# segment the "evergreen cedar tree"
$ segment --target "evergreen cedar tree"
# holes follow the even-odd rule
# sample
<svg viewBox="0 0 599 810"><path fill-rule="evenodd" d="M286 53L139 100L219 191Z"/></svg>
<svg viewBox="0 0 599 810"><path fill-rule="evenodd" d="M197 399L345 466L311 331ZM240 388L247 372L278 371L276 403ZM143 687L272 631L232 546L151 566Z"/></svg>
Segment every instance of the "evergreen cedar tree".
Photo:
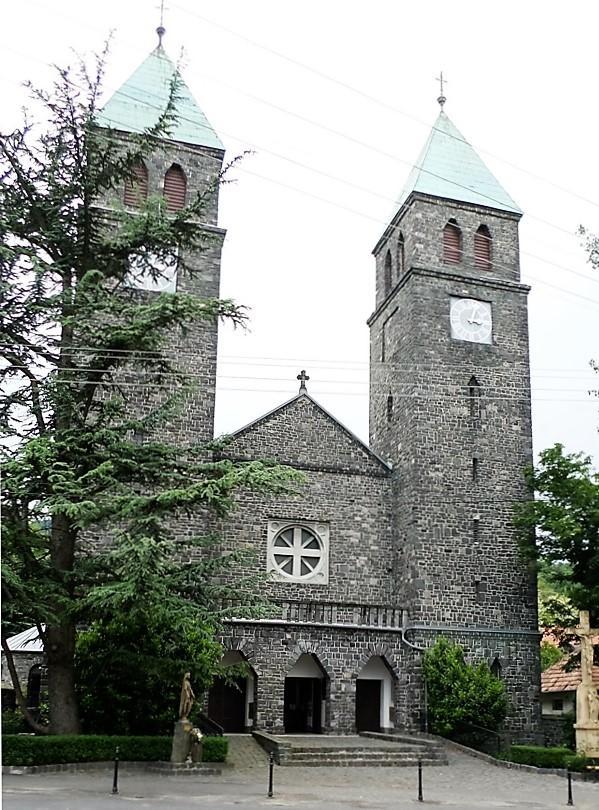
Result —
<svg viewBox="0 0 599 810"><path fill-rule="evenodd" d="M124 622L142 634L160 629L159 650L171 657L168 672L152 672L152 678L172 678L190 668L208 684L221 654L213 639L228 610L215 608L226 603L237 616L258 615L263 608L255 581L240 582L234 590L212 584L222 562L211 558L178 566L172 555L183 551L168 533L171 519L201 507L223 517L232 507L235 492L243 487L274 494L296 490L299 477L289 469L260 462L207 461L206 447L175 447L153 438L178 405L174 396L143 418L133 415L117 385L131 356L150 388L167 380L187 393L191 385L163 352L164 334L206 319L222 318L242 325L244 310L228 300L204 300L189 294L140 295L124 282L132 257L142 271L156 277L149 255L164 263L177 259L180 272L193 273L183 256L206 248L206 234L195 226L205 204L202 193L191 197L184 208L167 215L163 198L142 200L139 212L114 211L107 226L93 203L136 181L139 167L176 123L179 77L174 75L168 104L151 129L123 140L95 126L107 50L97 58L93 71L59 69L50 92L31 88L32 98L47 124L41 129L28 124L1 138L0 253L4 319L1 349L4 365L5 393L0 413L9 441L4 445L3 486L4 533L2 582L4 601L3 648L11 664L6 638L18 627L37 625L47 655L50 732L77 733L80 729L74 662L78 627L89 626L99 639ZM100 555L86 554L86 537L109 531L113 537L112 547ZM131 655L156 652L139 643ZM208 538L189 538L187 546L210 543ZM26 713L24 698L15 682L18 702ZM117 643L126 644L126 631L121 630ZM132 439L141 433L148 438L140 444ZM130 671L140 662L129 658ZM189 547L184 557L194 559Z"/></svg>

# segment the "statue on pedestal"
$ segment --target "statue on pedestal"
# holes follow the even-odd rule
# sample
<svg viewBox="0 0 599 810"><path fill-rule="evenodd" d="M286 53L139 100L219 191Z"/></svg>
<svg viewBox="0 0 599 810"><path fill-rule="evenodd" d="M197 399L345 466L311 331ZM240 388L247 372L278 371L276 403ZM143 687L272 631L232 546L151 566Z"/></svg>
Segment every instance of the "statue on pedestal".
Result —
<svg viewBox="0 0 599 810"><path fill-rule="evenodd" d="M176 763L183 763L187 762L191 752L192 746L192 724L189 719L189 715L191 711L195 698L190 679L190 673L186 672L183 679L181 690L179 708L179 719L175 723L173 741L171 756L171 762Z"/></svg>
<svg viewBox="0 0 599 810"><path fill-rule="evenodd" d="M179 710L179 716L180 720L188 720L195 698L195 695L192 689L190 681L190 672L186 672L184 676L181 691Z"/></svg>
<svg viewBox="0 0 599 810"><path fill-rule="evenodd" d="M580 624L575 631L580 640L581 650L581 682L577 689L576 697L577 713L577 721L574 726L576 731L576 748L578 753L584 754L588 757L599 757L599 697L597 693L597 684L593 684L593 636L599 635L599 629L590 629L589 611L580 611Z"/></svg>

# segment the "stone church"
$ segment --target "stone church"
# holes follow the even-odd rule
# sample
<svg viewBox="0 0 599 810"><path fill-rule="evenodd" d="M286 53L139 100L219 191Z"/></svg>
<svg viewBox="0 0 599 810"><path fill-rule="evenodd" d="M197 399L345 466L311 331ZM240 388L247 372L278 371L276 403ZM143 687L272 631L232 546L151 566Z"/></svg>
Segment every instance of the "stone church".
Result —
<svg viewBox="0 0 599 810"><path fill-rule="evenodd" d="M279 610L274 618L230 621L224 642L226 663L248 662L248 674L235 689L218 682L208 696L207 712L229 732L256 728L273 732L349 733L362 730L420 729L427 700L421 672L422 652L441 635L463 645L469 662L485 661L505 684L511 704L508 726L520 740L533 739L539 727L539 667L535 577L520 558L512 520L514 504L529 497L522 471L532 458L526 285L520 282L518 226L522 213L445 113L440 96L441 111L397 201L396 211L375 246L375 308L370 317L370 446L363 443L310 396L303 372L298 395L233 433L225 453L236 460L271 458L302 471L306 480L300 497L267 497L245 493L222 530L224 549L251 548L257 568L265 574L265 592ZM221 169L225 148L186 86L181 87L178 123L148 162L139 167L136 193L125 186L119 204L134 207L141 194L164 194L168 210L177 211L193 192L207 188ZM99 123L127 135L151 125L166 102L174 66L160 45L106 104ZM174 429L184 439L212 440L217 350L217 325L206 324L174 339L182 367L200 376L200 387ZM214 193L200 226L208 237L206 251L185 258L197 269L193 278L165 267L162 283L137 281L148 289L181 290L218 297L221 247L226 234L218 225L218 192Z"/></svg>

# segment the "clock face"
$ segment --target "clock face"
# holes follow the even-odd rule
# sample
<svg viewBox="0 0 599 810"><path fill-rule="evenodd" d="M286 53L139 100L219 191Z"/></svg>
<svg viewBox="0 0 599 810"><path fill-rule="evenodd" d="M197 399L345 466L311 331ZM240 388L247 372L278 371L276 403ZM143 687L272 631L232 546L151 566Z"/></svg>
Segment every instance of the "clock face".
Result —
<svg viewBox="0 0 599 810"><path fill-rule="evenodd" d="M491 303L469 298L451 298L450 311L451 337L455 339L488 344L492 344L492 322Z"/></svg>

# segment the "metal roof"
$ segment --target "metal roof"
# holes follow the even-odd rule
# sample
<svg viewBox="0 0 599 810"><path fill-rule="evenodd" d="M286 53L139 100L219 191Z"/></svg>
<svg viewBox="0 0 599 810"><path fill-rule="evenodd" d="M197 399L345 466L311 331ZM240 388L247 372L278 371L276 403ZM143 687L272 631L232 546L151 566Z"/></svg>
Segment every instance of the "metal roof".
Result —
<svg viewBox="0 0 599 810"><path fill-rule="evenodd" d="M422 151L407 180L397 204L397 208L401 207L411 193L419 193L484 206L517 214L523 214L521 210L503 188L471 146L442 110L434 125Z"/></svg>
<svg viewBox="0 0 599 810"><path fill-rule="evenodd" d="M14 652L43 653L43 643L36 627L31 627L14 636L7 639L9 649Z"/></svg>
<svg viewBox="0 0 599 810"><path fill-rule="evenodd" d="M99 126L109 127L127 132L142 132L156 124L158 118L167 106L172 79L177 68L160 45L146 59L109 100L98 115L96 120ZM167 139L193 145L199 145L224 150L224 146L195 100L186 84L182 80L178 89L176 113L179 119L173 124Z"/></svg>

